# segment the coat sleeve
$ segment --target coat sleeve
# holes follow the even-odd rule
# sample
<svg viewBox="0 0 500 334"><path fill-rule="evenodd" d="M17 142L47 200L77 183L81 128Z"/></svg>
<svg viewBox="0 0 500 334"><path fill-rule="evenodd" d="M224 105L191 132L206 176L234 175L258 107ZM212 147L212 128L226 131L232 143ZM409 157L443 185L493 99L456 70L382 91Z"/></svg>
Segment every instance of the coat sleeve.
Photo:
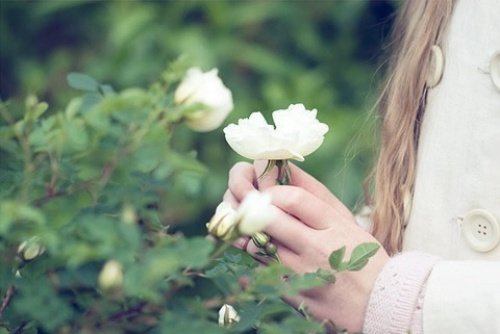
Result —
<svg viewBox="0 0 500 334"><path fill-rule="evenodd" d="M500 333L500 261L440 261L433 268L427 282L423 312L423 325L425 334L450 333Z"/></svg>

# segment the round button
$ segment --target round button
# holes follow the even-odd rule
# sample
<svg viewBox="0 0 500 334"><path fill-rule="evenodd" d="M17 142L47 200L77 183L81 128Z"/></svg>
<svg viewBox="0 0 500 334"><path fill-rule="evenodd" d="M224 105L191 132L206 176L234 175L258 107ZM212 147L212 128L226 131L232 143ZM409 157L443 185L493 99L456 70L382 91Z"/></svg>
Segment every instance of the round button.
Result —
<svg viewBox="0 0 500 334"><path fill-rule="evenodd" d="M433 45L431 49L431 55L428 73L426 79L426 83L429 88L435 87L440 81L443 73L444 65L444 57L441 49L438 45Z"/></svg>
<svg viewBox="0 0 500 334"><path fill-rule="evenodd" d="M496 247L500 240L500 225L493 215L486 211L481 209L476 209L467 213L463 219L462 228L463 235L468 246L472 249L479 252L488 252Z"/></svg>
<svg viewBox="0 0 500 334"><path fill-rule="evenodd" d="M498 91L500 91L500 50L497 50L492 56L490 60L490 74L493 84Z"/></svg>

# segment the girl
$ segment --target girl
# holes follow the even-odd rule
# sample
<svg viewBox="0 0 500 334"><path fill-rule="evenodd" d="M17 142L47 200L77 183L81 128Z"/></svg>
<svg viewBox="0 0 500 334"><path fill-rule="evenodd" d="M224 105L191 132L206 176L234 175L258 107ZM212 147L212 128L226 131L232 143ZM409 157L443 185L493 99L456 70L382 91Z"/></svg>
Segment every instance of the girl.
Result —
<svg viewBox="0 0 500 334"><path fill-rule="evenodd" d="M346 244L348 250L363 242L379 242L383 247L360 272L341 273L336 283L304 293L288 302L294 305L304 302L310 314L321 320L327 319L348 330L369 333L456 333L500 333L500 203L500 43L500 2L496 0L407 0L403 5L394 30L395 50L390 61L391 69L379 103L382 118L381 143L378 162L372 174L374 189L369 206L371 210L368 227L364 229L347 208L319 182L295 166L292 166L292 185L276 187L273 176L257 180L264 164L239 163L231 169L225 200L237 205L249 191L257 188L271 193L278 217L266 230L277 246L279 256L284 264L298 272L307 272L328 267L328 254ZM267 259L254 255L258 250L250 240L238 240L237 245L265 263Z"/></svg>

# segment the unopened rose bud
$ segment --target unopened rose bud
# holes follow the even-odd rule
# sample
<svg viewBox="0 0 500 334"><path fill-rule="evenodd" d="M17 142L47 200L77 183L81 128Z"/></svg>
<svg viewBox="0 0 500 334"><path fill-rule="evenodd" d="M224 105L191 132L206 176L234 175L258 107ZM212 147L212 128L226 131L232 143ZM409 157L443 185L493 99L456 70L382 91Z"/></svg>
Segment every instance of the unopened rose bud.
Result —
<svg viewBox="0 0 500 334"><path fill-rule="evenodd" d="M230 204L226 202L221 202L217 208L215 213L210 222L206 224L209 233L215 236L224 240L229 240L232 238L234 229L236 224L235 217L235 212L232 208Z"/></svg>
<svg viewBox="0 0 500 334"><path fill-rule="evenodd" d="M18 254L20 254L24 260L28 261L33 259L38 256L39 256L44 253L45 249L44 247L40 245L38 241L38 237L33 237L28 240L21 243L18 248Z"/></svg>
<svg viewBox="0 0 500 334"><path fill-rule="evenodd" d="M266 233L260 232L258 232L253 235L252 234L252 239L255 245L259 248L265 248L269 241L270 241L270 237Z"/></svg>
<svg viewBox="0 0 500 334"><path fill-rule="evenodd" d="M117 287L121 286L123 278L122 267L120 263L113 260L109 260L104 266L99 275L99 284L102 289L106 290Z"/></svg>
<svg viewBox="0 0 500 334"><path fill-rule="evenodd" d="M122 221L127 224L135 224L137 221L137 215L133 207L132 207L128 205L123 208L121 216Z"/></svg>
<svg viewBox="0 0 500 334"><path fill-rule="evenodd" d="M269 243L265 246L265 250L268 255L273 256L275 255L277 251L277 247L273 243Z"/></svg>
<svg viewBox="0 0 500 334"><path fill-rule="evenodd" d="M226 304L224 304L219 311L219 325L226 327L227 327L235 323L240 321L240 318L238 314L234 308L230 305Z"/></svg>

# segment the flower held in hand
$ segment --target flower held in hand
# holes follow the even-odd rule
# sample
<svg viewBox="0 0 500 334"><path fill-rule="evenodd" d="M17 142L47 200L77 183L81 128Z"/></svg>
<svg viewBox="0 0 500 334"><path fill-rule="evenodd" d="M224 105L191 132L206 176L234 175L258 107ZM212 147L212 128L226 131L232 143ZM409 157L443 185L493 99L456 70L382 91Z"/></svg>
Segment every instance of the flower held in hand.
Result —
<svg viewBox="0 0 500 334"><path fill-rule="evenodd" d="M275 128L267 123L260 112L253 112L248 119L239 119L238 125L231 124L224 129L226 139L231 148L244 157L255 160L263 159L272 160L281 160L294 159L299 161L303 161L305 156L310 154L320 147L324 139L324 135L329 130L327 125L319 122L316 118L317 109L307 110L303 104L292 104L287 109L274 111L272 115L275 124Z"/></svg>

